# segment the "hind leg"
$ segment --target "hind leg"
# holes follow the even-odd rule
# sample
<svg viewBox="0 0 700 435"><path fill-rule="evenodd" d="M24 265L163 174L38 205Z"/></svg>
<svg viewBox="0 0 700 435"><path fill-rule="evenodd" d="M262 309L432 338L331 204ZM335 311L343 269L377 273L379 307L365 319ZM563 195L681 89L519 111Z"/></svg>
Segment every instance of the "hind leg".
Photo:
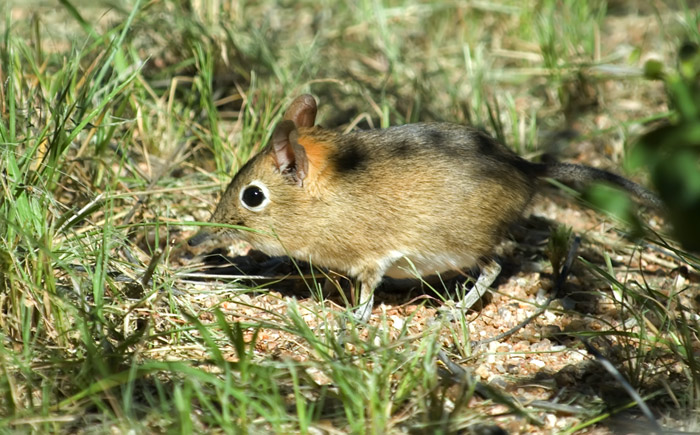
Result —
<svg viewBox="0 0 700 435"><path fill-rule="evenodd" d="M501 271L501 267L499 263L492 259L488 263L481 267L480 275L472 288L458 304L458 307L464 310L468 310L480 300L499 275Z"/></svg>

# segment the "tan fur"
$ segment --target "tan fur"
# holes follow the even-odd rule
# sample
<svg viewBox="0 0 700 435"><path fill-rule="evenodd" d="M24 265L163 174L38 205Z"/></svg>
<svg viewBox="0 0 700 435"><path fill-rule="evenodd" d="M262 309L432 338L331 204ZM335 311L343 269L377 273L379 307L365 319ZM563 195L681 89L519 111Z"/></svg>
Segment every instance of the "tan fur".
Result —
<svg viewBox="0 0 700 435"><path fill-rule="evenodd" d="M414 124L384 129L341 134L312 126L316 105L306 96L294 101L284 120L295 122L296 129L278 143L277 153L269 146L246 164L231 181L210 221L244 226L264 233L241 230L209 230L249 241L253 247L271 255L286 255L359 278L364 302L384 275L395 277L412 277L411 263L423 275L471 267L490 255L509 224L518 218L534 193L536 179L543 168L520 158L507 148L480 132L468 127L443 123ZM270 192L269 204L260 211L247 210L240 202L240 193L253 181L264 184ZM294 169L308 167L306 173Z"/></svg>

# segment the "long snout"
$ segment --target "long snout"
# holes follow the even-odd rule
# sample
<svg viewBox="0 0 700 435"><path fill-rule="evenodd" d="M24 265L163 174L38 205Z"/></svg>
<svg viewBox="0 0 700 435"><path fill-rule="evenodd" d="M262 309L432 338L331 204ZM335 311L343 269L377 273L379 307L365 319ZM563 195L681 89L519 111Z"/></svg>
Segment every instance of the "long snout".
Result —
<svg viewBox="0 0 700 435"><path fill-rule="evenodd" d="M204 230L199 230L195 235L190 238L189 238L188 242L187 242L189 246L193 247L198 245L210 238L212 234L208 231Z"/></svg>

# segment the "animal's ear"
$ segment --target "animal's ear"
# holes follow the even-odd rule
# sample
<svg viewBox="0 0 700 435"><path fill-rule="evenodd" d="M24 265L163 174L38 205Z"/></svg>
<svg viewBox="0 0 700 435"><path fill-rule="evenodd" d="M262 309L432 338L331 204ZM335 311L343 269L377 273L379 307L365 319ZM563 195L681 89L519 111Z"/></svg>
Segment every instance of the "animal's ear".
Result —
<svg viewBox="0 0 700 435"><path fill-rule="evenodd" d="M283 119L292 121L296 127L312 127L314 126L317 109L317 103L313 96L307 94L303 94L294 99L285 113Z"/></svg>
<svg viewBox="0 0 700 435"><path fill-rule="evenodd" d="M298 144L298 135L295 124L292 120L285 120L277 125L272 135L271 144L271 150L274 162L277 168L283 175L287 176L295 183L302 186L308 172L308 159L304 147Z"/></svg>

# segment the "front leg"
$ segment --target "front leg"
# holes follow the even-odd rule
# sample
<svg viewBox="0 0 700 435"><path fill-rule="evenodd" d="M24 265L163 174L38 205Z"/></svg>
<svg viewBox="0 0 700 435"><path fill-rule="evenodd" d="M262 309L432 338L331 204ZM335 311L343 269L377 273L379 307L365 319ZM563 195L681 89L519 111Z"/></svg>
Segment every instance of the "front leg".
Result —
<svg viewBox="0 0 700 435"><path fill-rule="evenodd" d="M383 274L382 272L374 271L367 271L358 275L357 284L354 288L354 302L356 306L353 313L353 317L360 322L366 323L369 319L371 315L374 303L374 291L381 281ZM359 293L357 290L359 286Z"/></svg>

